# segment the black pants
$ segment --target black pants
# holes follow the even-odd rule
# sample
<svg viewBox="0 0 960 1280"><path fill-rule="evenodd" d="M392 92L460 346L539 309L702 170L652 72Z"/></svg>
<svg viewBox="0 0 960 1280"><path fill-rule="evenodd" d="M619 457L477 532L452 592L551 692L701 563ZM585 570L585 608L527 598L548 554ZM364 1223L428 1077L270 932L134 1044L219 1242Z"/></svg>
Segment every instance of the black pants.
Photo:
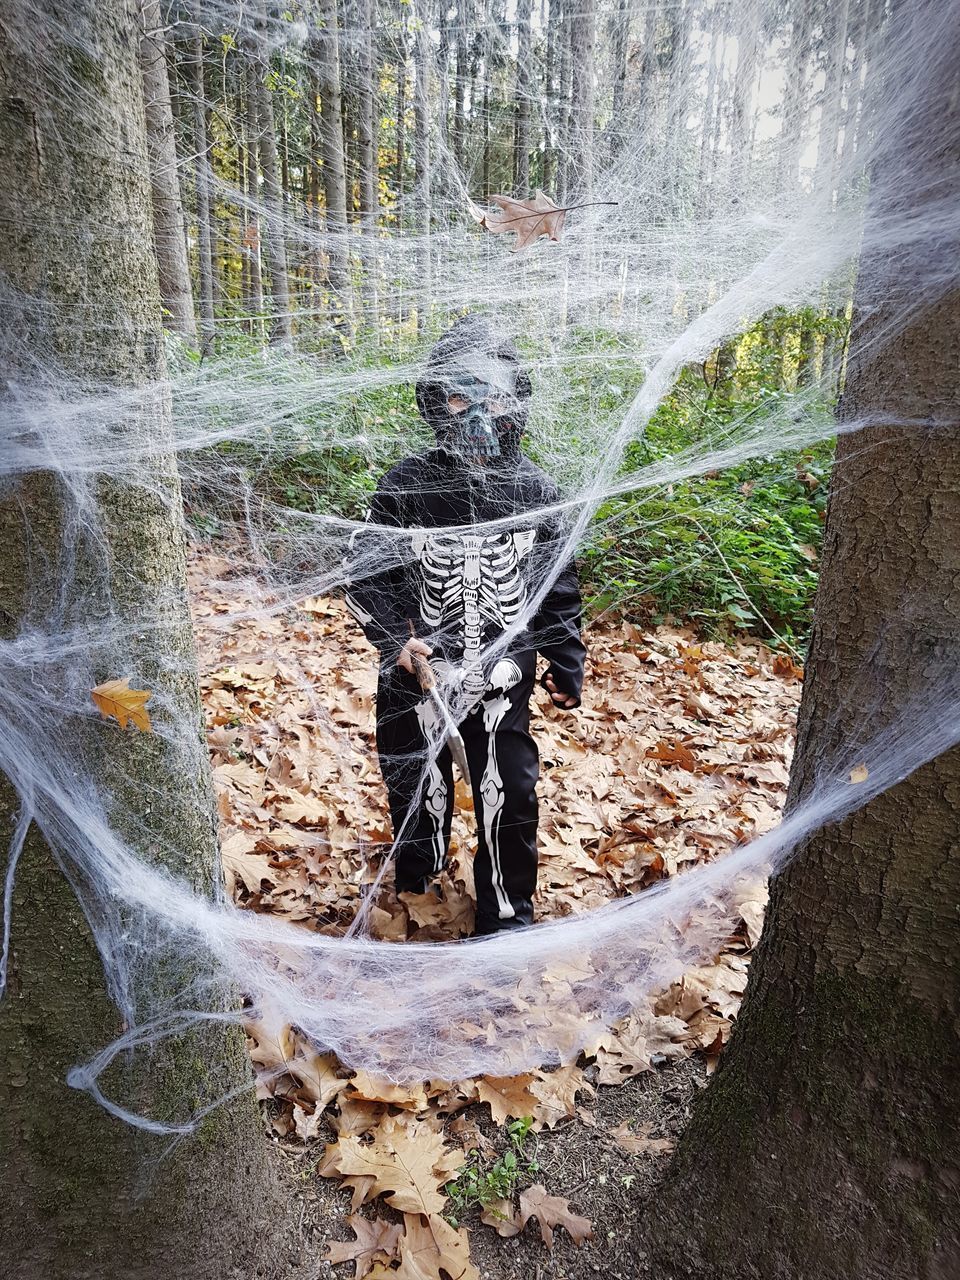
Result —
<svg viewBox="0 0 960 1280"><path fill-rule="evenodd" d="M477 850L474 865L477 906L476 933L485 933L532 924L537 867L537 805L538 749L528 731L530 698L535 676L535 654L523 654L496 663L479 706L459 725L466 749L477 822ZM445 867L453 809L453 763L446 745L427 767L427 741L437 733L431 710L414 678L396 667L381 671L377 704L377 743L383 777L387 785L396 846L396 881L398 891L423 891L426 882Z"/></svg>

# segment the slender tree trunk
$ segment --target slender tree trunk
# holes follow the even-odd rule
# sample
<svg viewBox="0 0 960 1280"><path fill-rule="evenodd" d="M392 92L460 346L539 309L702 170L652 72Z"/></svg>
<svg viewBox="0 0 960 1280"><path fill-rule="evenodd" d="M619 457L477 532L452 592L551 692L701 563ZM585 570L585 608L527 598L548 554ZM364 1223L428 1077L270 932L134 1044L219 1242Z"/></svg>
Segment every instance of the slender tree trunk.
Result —
<svg viewBox="0 0 960 1280"><path fill-rule="evenodd" d="M257 106L256 67L249 61L245 67L244 83L246 180L247 200L246 226L243 237L243 250L248 270L249 291L246 301L253 335L262 335L263 292L261 262L261 233L259 211L260 198L259 181L259 123Z"/></svg>
<svg viewBox="0 0 960 1280"><path fill-rule="evenodd" d="M435 124L435 152L441 163L434 163L431 179L435 199L442 204L450 200L452 191L451 174L447 158L450 148L450 133L449 124L451 35L450 8L445 0L440 1L436 18L439 28L439 43L436 57L434 81L434 101L431 114Z"/></svg>
<svg viewBox="0 0 960 1280"><path fill-rule="evenodd" d="M55 424L45 423L50 452L0 500L0 638L30 634L33 669L4 667L0 715L0 838L6 849L22 815L33 816L15 875L7 992L0 1005L0 1250L8 1280L140 1280L165 1275L202 1280L227 1274L289 1276L291 1268L277 1246L283 1216L250 1092L205 1119L200 1134L173 1145L115 1119L64 1078L118 1035L121 1017L108 995L93 928L104 942L100 912L86 918L62 868L88 906L95 902L79 845L97 807L82 775L88 766L103 803L103 819L151 867L164 867L209 894L218 875L214 807L202 737L194 648L185 595L184 548L177 470L170 446L169 406L162 395L146 395L138 409L134 391L165 376L157 273L151 246L151 200L135 9L127 0L72 0L70 25L51 24L36 40L36 5L0 0L0 271L25 302L7 308L0 326L0 386L17 385L17 399L0 399L0 416L9 422L27 403L41 422L64 374L72 385L109 385L131 401L113 444L128 450L129 472L118 479L88 476L83 438L74 438L82 465L74 472ZM114 1073L107 1088L159 1118L183 1117L197 1099L244 1086L250 1076L238 1035L224 1033L203 1045L167 1041ZM83 693L120 662L138 685L153 690L159 732L140 734L93 722L79 708ZM147 949L138 958L140 981L161 1001L171 982L149 966ZM44 692L29 720L22 714L31 686ZM79 653L64 638L88 634L91 648ZM83 821L63 805L63 790L75 796ZM45 750L33 756L17 743L41 741ZM54 363L38 374L36 353ZM75 31L84 32L81 64ZM190 980L182 964L173 981Z"/></svg>
<svg viewBox="0 0 960 1280"><path fill-rule="evenodd" d="M517 17L518 50L515 85L515 134L513 183L516 195L524 199L530 192L530 171L531 129L530 125L532 40L531 26L532 0L518 0Z"/></svg>
<svg viewBox="0 0 960 1280"><path fill-rule="evenodd" d="M414 0L414 14L416 23L415 40L415 83L414 106L415 127L414 146L415 176L415 195L417 203L417 229L421 239L420 259L421 275L417 316L417 330L419 334L425 330L431 286L431 256L430 229L432 212L431 189L431 164L429 98L430 67L429 24L430 13L429 0Z"/></svg>
<svg viewBox="0 0 960 1280"><path fill-rule="evenodd" d="M466 124L466 102L467 86L470 75L469 42L470 26L472 16L470 6L467 0L460 0L457 13L456 56L456 73L451 140L454 159L461 181L464 174L465 164Z"/></svg>
<svg viewBox="0 0 960 1280"><path fill-rule="evenodd" d="M360 20L357 101L358 156L361 227L365 237L363 256L363 292L365 319L374 342L379 338L377 237L378 183L378 144L376 64L374 46L377 0L358 0L357 8Z"/></svg>
<svg viewBox="0 0 960 1280"><path fill-rule="evenodd" d="M193 27L185 61L193 104L193 123L198 259L198 281L201 351L205 356L212 351L216 335L214 304L213 236L210 190L210 146L208 134L204 68L204 37L199 27Z"/></svg>
<svg viewBox="0 0 960 1280"><path fill-rule="evenodd" d="M557 63L558 41L562 28L561 0L544 0L546 43L544 66L544 143L541 182L544 192L552 195L557 179L558 144L557 125L558 106Z"/></svg>
<svg viewBox="0 0 960 1280"><path fill-rule="evenodd" d="M760 11L756 0L746 0L739 14L737 63L734 79L730 134L731 138L731 159L730 180L733 196L741 196L751 164L752 137L751 128L753 98L758 72Z"/></svg>
<svg viewBox="0 0 960 1280"><path fill-rule="evenodd" d="M375 80L374 35L377 7L376 0L360 0L360 54L358 70L359 181L362 219L366 230L375 228L378 207L377 124L376 108L378 95Z"/></svg>
<svg viewBox="0 0 960 1280"><path fill-rule="evenodd" d="M315 35L313 50L321 102L320 133L322 148L322 172L325 196L327 244L332 320L343 344L349 342L349 285L347 243L347 194L343 140L343 127L337 11L335 0L319 0L317 9L320 26Z"/></svg>
<svg viewBox="0 0 960 1280"><path fill-rule="evenodd" d="M559 153L557 179L558 203L567 204L575 180L572 147L573 110L572 105L572 54L574 14L572 10L574 0L562 0L562 19L560 65L560 82L558 99L557 130Z"/></svg>
<svg viewBox="0 0 960 1280"><path fill-rule="evenodd" d="M596 0L580 0L571 28L570 59L571 63L570 120L571 178L567 183L568 192L575 191L585 200L589 200L594 177L593 159L594 141L594 47L596 40Z"/></svg>
<svg viewBox="0 0 960 1280"><path fill-rule="evenodd" d="M401 8L396 68L397 82L397 108L395 142L396 155L395 182L397 216L397 227L402 230L405 223L405 175L406 141L407 85L407 76L408 42L405 11Z"/></svg>
<svg viewBox="0 0 960 1280"><path fill-rule="evenodd" d="M178 170L175 136L166 58L166 44L159 0L141 0L142 37L140 47L153 204L153 228L161 295L168 326L191 343L196 343L197 331L185 237L185 225Z"/></svg>
<svg viewBox="0 0 960 1280"><path fill-rule="evenodd" d="M656 1275L687 1280L946 1280L960 1273L960 949L956 941L960 890L960 749L954 746L846 818L811 836L773 882L769 912L735 1035L685 1134L650 1224ZM788 807L802 803L832 761L841 777L879 732L887 734L887 752L902 752L923 720L930 728L954 713L960 609L960 440L955 411L960 392L960 293L936 269L960 253L955 230L889 247L890 227L960 200L960 19L931 0L901 7L890 47L914 49L925 74L903 88L899 120L884 120L873 171L867 231L882 226L885 248L867 250L857 279L858 349L847 376L842 419L891 424L840 437L831 492L820 581Z"/></svg>
<svg viewBox="0 0 960 1280"><path fill-rule="evenodd" d="M783 102L779 165L780 184L788 194L792 194L799 180L799 165L803 127L805 123L807 98L809 89L807 71L810 54L809 39L811 23L810 7L802 4L795 9L792 24L791 43L787 66L787 76Z"/></svg>
<svg viewBox="0 0 960 1280"><path fill-rule="evenodd" d="M491 178L492 156L492 132L491 121L494 36L492 0L484 0L482 32L483 49L482 70L483 83L481 113L482 159L481 167L482 175L482 193L485 198L492 193Z"/></svg>
<svg viewBox="0 0 960 1280"><path fill-rule="evenodd" d="M617 6L611 19L612 27L611 53L613 65L612 109L611 114L609 155L612 162L620 155L627 138L626 103L626 87L627 57L631 14L627 0L617 0Z"/></svg>
<svg viewBox="0 0 960 1280"><path fill-rule="evenodd" d="M284 226L283 195L279 171L276 127L272 94L267 78L269 70L269 47L267 37L267 14L265 0L261 0L256 16L253 74L250 81L256 100L258 127L260 167L263 179L263 247L265 264L270 277L271 343L284 346L292 344L292 323Z"/></svg>

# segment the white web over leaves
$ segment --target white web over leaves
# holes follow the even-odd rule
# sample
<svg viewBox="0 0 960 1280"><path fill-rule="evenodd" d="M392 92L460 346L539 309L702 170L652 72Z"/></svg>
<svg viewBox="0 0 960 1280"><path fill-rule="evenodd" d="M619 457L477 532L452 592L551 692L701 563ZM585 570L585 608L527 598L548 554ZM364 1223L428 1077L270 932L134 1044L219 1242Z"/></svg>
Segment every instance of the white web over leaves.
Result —
<svg viewBox="0 0 960 1280"><path fill-rule="evenodd" d="M609 67L620 7L600 10L597 46L597 120L592 178L567 197L618 202L568 214L563 239L517 254L472 223L467 200L477 198L477 157L460 167L434 120L430 234L392 223L380 231L325 229L292 200L282 225L292 267L336 253L364 283L351 302L355 344L334 359L328 348L329 306L303 289L294 301L295 345L224 351L195 364L173 343L164 380L122 390L65 372L45 348L31 352L32 375L12 384L2 405L0 475L11 486L38 472L57 476L65 503L62 595L41 600L19 634L0 644L0 765L21 795L21 817L8 854L4 902L4 974L18 857L29 821L36 821L70 879L93 926L110 989L129 1029L70 1078L134 1124L168 1131L179 1126L130 1113L101 1090L101 1077L118 1055L207 1024L238 1020L237 991L267 1029L292 1025L351 1065L398 1079L500 1076L567 1059L718 945L723 903L744 879L782 863L809 833L858 807L960 738L955 666L930 671L926 696L903 723L889 724L869 671L852 695L865 710L855 739L848 732L779 829L709 864L594 912L511 934L451 945L387 945L362 935L333 939L234 907L219 893L164 872L145 852L113 743L118 729L96 721L88 691L101 677L128 674L155 691L151 708L162 745L192 777L204 764L196 727L173 714L178 649L164 600L152 597L148 580L124 583L127 598L142 596L141 620L114 606L103 503L145 486L179 518L179 496L152 475L149 442L132 449L126 423L171 408L173 445L190 508L213 512L244 550L244 593L278 615L294 600L340 590L354 521L334 511L293 510L260 484L260 469L310 451L361 453L374 473L430 439L406 411L378 422L364 397L394 389L405 407L430 340L464 309L490 314L519 342L535 383L528 445L563 490L559 506L570 554L589 543L598 507L617 494L665 492L677 481L822 440L835 431L817 384L784 395L682 453L629 469L623 459L681 372L774 307L847 306L856 262L896 255L910 284L866 330L855 316L850 349L881 343L956 284L959 209L912 169L911 138L929 108L918 69L947 54L956 22L951 4L927 25L851 20L848 44L832 55L820 6L755 3L687 5L689 28L679 54L651 80L653 99L612 116ZM629 401L570 421L572 379L614 379L626 368L640 387ZM270 206L211 174L228 239L253 215L267 223ZM410 537L383 526L367 561L352 560L353 577L412 560ZM309 18L269 20L265 37L294 72L305 56ZM223 0L194 13L212 38L249 36L248 12ZM488 653L502 652L535 613L559 565L540 563L526 611ZM870 184L897 184L899 212L863 221ZM889 418L843 422L869 448L884 448L884 426L904 419L892 405ZM100 566L80 609L68 603L80 564ZM735 85L727 117L706 115L717 78ZM935 614L936 602L910 598L910 625L921 627ZM181 977L160 996L152 975L174 962ZM97 98L78 80L77 108L96 121ZM144 825L163 794L136 796ZM13 310L38 305L4 289L3 304ZM51 36L40 5L30 40ZM225 636L250 605L219 619ZM424 333L415 351L409 337L414 312ZM849 770L863 761L869 777L853 786ZM483 529L531 525L530 514ZM375 306L380 346L369 340ZM83 31L66 33L82 49Z"/></svg>

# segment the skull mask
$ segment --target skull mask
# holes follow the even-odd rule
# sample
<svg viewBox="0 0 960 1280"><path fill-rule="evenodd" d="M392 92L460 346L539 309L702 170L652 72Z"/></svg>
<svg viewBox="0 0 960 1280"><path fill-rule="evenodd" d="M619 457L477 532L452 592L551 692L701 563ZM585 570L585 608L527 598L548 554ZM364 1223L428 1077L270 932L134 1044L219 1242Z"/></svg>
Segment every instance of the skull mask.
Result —
<svg viewBox="0 0 960 1280"><path fill-rule="evenodd" d="M516 453L526 418L526 404L531 389L528 375L520 368L515 346L481 317L469 315L462 318L439 341L429 355L424 373L417 385L417 400L421 413L434 430L441 447L470 462L481 462Z"/></svg>

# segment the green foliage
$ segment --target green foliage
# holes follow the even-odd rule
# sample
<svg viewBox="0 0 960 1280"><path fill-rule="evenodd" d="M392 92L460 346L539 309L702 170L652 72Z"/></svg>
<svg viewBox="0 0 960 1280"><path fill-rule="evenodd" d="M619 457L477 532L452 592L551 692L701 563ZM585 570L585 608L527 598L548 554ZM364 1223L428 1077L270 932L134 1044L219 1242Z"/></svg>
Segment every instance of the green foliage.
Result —
<svg viewBox="0 0 960 1280"><path fill-rule="evenodd" d="M580 563L590 612L610 610L641 620L685 619L709 635L748 630L774 644L802 642L810 626L832 453L832 441L806 450L772 454L658 489L647 488L608 501L600 509ZM335 397L310 395L317 363L330 355L307 353L286 361L271 358L252 334L229 338L227 372L239 362L245 384L262 380L270 403L289 407L270 419L256 442L223 444L217 454L230 459L251 489L282 508L361 518L378 477L401 457L426 447L432 438L417 414L411 383L365 377L392 358L408 363L416 359L412 336L390 352L375 346L358 346L336 364L351 392ZM784 410L785 398L809 377L802 412L822 419L824 438L830 436L833 411L831 370L840 366L848 317L806 311L770 313L712 355L703 366L684 369L639 439L627 448L620 473L626 475L691 451L719 449L744 432L755 433ZM558 359L539 374L530 451L549 471L560 465L584 476L644 378L643 360L611 332L576 330ZM207 504L192 494L190 515L200 536L215 536L228 516L214 495ZM167 351L171 362L182 367L198 358L182 345Z"/></svg>
<svg viewBox="0 0 960 1280"><path fill-rule="evenodd" d="M707 634L724 635L740 630L752 631L773 644L803 642L811 623L832 453L832 395L822 390L829 360L839 359L847 321L808 310L798 313L773 312L715 353L702 368L686 368L651 420L642 439L628 447L622 470L626 474L695 449L723 447L745 430L755 432L782 410L784 398L802 375L801 353L805 354L813 386L803 405L806 416L823 418L824 443L802 451L776 453L655 490L649 489L605 503L597 514L592 541L580 558L589 609L595 613L610 609L637 619L689 621Z"/></svg>
<svg viewBox="0 0 960 1280"><path fill-rule="evenodd" d="M467 1211L474 1207L485 1208L501 1200L510 1199L521 1185L526 1185L529 1180L539 1172L539 1165L526 1151L526 1143L531 1134L532 1118L513 1120L505 1127L510 1144L504 1152L491 1159L485 1159L477 1149L472 1150L467 1161L460 1170L456 1179L446 1184L445 1190L454 1207L447 1216L452 1225L456 1227Z"/></svg>

